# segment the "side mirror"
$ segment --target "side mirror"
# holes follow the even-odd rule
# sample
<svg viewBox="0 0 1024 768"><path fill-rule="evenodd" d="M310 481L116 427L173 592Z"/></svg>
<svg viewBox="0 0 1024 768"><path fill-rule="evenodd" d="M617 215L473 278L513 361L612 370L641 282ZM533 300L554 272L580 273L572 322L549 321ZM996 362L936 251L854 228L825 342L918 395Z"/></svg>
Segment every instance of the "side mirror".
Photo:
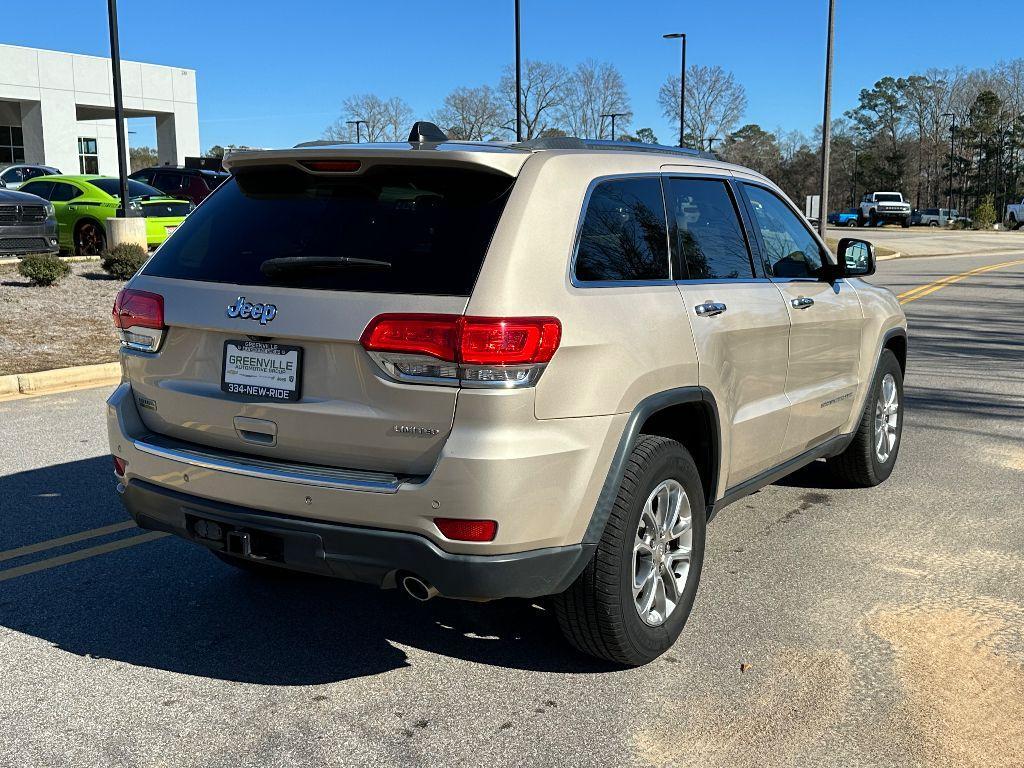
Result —
<svg viewBox="0 0 1024 768"><path fill-rule="evenodd" d="M873 247L870 242L854 238L844 238L839 241L837 252L838 267L843 270L843 277L862 277L874 274L876 270L876 262Z"/></svg>

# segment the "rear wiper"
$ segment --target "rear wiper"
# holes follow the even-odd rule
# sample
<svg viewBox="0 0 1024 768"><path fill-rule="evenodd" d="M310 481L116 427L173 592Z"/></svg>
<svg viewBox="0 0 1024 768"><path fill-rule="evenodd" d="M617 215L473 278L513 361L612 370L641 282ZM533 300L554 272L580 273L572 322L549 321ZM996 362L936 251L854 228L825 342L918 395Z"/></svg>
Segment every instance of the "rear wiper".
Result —
<svg viewBox="0 0 1024 768"><path fill-rule="evenodd" d="M331 257L305 256L303 257L284 257L268 259L261 264L260 271L268 276L286 272L322 269L351 268L390 269L392 265L390 261L350 257Z"/></svg>

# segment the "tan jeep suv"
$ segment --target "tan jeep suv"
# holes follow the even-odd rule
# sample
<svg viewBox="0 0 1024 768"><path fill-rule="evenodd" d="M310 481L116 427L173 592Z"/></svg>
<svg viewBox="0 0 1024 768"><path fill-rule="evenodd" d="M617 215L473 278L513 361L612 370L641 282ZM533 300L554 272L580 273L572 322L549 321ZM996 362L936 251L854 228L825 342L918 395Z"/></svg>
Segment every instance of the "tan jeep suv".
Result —
<svg viewBox="0 0 1024 768"><path fill-rule="evenodd" d="M108 424L120 497L140 527L171 532L205 547L226 563L266 573L285 568L396 587L423 601L435 595L469 600L544 596L570 642L582 651L627 665L649 662L675 642L693 605L704 554L706 522L724 506L821 457L850 485L871 486L888 478L900 447L906 320L893 294L860 280L875 270L869 243L842 240L837 262L780 190L763 176L694 152L647 145L560 139L513 144L448 142L429 124L416 124L408 144L317 145L230 155L232 177L195 210L117 297L113 316L122 338L123 381L108 401Z"/></svg>

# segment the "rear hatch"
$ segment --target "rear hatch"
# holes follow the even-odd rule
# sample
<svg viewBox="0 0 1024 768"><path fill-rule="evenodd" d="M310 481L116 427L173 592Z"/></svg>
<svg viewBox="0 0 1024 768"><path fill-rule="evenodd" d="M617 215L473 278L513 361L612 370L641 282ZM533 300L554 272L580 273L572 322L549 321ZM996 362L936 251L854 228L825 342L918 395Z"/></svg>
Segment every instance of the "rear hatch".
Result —
<svg viewBox="0 0 1024 768"><path fill-rule="evenodd" d="M349 155L323 162L320 152L292 156L267 153L245 163L181 224L129 287L163 296L164 332L158 353L126 351L126 367L144 424L154 433L192 444L286 461L414 475L429 473L451 429L458 388L397 383L384 375L358 342L365 328L378 314L400 312L463 313L523 158L510 170L453 158L410 163L407 150L353 158Z"/></svg>

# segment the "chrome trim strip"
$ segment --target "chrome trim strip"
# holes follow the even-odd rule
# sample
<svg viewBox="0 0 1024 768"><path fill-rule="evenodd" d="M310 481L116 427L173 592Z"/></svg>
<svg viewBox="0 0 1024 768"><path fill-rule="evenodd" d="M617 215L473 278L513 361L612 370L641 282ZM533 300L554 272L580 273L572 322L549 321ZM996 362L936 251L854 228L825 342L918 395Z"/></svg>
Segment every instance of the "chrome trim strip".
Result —
<svg viewBox="0 0 1024 768"><path fill-rule="evenodd" d="M160 458L206 469L257 478L324 488L382 493L396 493L403 481L393 474L286 463L230 454L217 454L212 452L161 445L141 439L132 439L133 446L141 452Z"/></svg>

